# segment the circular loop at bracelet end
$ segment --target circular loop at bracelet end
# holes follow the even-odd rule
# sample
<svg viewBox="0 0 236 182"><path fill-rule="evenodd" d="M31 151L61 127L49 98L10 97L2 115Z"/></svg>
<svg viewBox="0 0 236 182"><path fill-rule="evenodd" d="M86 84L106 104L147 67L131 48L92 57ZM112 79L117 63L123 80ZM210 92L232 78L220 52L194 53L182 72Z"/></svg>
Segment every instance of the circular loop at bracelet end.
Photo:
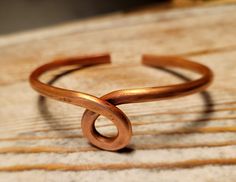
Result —
<svg viewBox="0 0 236 182"><path fill-rule="evenodd" d="M119 150L125 147L129 144L132 134L132 127L130 123L129 119L122 114L122 115L119 114L120 112L115 113L115 117L112 121L115 125L116 126L118 131L116 136L108 137L101 134L96 130L95 126L95 122L99 115L89 110L86 110L83 115L81 122L81 125L84 136L90 141L90 143L99 148L104 150L115 151Z"/></svg>

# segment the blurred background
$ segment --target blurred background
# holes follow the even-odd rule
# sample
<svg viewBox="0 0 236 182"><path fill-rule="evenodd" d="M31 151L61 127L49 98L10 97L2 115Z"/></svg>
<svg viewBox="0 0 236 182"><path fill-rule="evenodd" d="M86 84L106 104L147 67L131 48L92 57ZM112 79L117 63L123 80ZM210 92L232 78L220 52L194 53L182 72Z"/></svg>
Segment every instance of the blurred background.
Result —
<svg viewBox="0 0 236 182"><path fill-rule="evenodd" d="M0 34L12 33L12 32L41 27L60 23L89 17L117 11L125 11L142 6L149 5L153 3L162 3L166 0L108 0L46 0L0 0L0 21L1 23Z"/></svg>
<svg viewBox="0 0 236 182"><path fill-rule="evenodd" d="M164 8L166 7L170 8L172 6L186 6L198 4L204 2L209 2L214 0L108 0L44 0L0 0L0 34L6 34L32 29L49 26L62 23L90 17L115 12L127 12L146 7L150 8L151 6Z"/></svg>

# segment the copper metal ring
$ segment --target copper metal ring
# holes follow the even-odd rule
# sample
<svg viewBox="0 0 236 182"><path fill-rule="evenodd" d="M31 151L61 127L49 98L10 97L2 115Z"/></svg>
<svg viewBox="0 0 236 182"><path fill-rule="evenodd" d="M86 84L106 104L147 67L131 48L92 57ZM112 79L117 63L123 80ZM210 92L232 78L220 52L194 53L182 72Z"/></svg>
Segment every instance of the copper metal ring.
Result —
<svg viewBox="0 0 236 182"><path fill-rule="evenodd" d="M130 121L127 117L116 105L123 104L145 102L180 97L204 90L211 82L213 78L213 73L209 68L201 64L178 57L168 56L142 55L142 64L154 67L177 67L187 69L201 74L201 77L195 80L180 84L158 87L143 88L119 90L109 93L99 98L95 97L95 96L80 92L56 87L49 85L40 81L39 78L42 74L50 70L64 66L69 65L88 66L106 63L110 63L110 54L101 54L99 55L87 56L67 59L56 61L43 65L33 71L29 78L31 86L42 95L48 97L64 102L86 108L82 118L82 129L84 134L92 144L102 149L113 151L121 149L128 145L132 135L132 129ZM116 126L118 130L118 134L113 137L107 137L100 134L96 129L94 124L99 115L103 115L112 121Z"/></svg>

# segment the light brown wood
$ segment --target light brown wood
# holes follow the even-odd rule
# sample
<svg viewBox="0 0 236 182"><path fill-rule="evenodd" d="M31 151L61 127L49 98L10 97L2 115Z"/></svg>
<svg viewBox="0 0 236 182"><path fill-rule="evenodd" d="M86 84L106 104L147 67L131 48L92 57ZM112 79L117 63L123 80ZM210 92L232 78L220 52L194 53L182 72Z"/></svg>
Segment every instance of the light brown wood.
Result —
<svg viewBox="0 0 236 182"><path fill-rule="evenodd" d="M97 181L167 181L230 181L234 181L236 176L236 144L236 88L235 84L236 74L236 5L223 5L219 6L201 7L186 9L178 9L160 12L151 11L126 15L117 14L106 17L78 22L21 34L4 36L0 37L0 101L1 105L0 114L0 179L7 181L27 180L42 181L93 181L96 177ZM38 98L38 94L31 89L27 80L31 70L40 65L54 59L100 52L111 52L113 64L95 67L82 70L65 75L55 82L56 85L86 92L99 96L116 89L171 84L184 81L175 74L142 66L140 62L141 54L146 53L183 56L208 66L215 72L215 80L207 92L178 99L140 104L135 104L120 106L129 117L133 125L134 135L129 149L116 153L101 151L90 146L82 136L80 121L84 109L48 99L44 100ZM115 131L114 125L102 118L97 123L99 131L110 134ZM190 78L195 78L193 74L181 70L174 70ZM61 71L57 71L47 75L44 79L48 80Z"/></svg>
<svg viewBox="0 0 236 182"><path fill-rule="evenodd" d="M172 0L172 6L177 7L193 6L200 5L217 5L229 3L235 3L235 0Z"/></svg>

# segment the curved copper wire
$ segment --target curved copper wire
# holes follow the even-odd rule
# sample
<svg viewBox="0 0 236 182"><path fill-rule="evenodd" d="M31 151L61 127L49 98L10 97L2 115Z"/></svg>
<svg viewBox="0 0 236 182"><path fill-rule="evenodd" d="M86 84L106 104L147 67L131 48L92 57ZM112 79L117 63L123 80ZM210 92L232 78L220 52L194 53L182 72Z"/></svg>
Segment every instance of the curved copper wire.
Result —
<svg viewBox="0 0 236 182"><path fill-rule="evenodd" d="M40 76L47 71L60 67L68 65L78 65L82 66L95 65L106 63L110 63L110 58L109 54L101 54L92 56L72 58L64 60L55 61L44 65L34 70L30 76L30 83L32 87L42 95L48 97L64 102L65 102L87 108L83 115L81 125L84 134L92 144L102 149L113 151L118 150L128 145L132 134L132 128L129 120L125 114L118 108L115 106L120 104L135 103L152 101L164 99L174 98L187 95L204 90L211 82L213 78L213 74L211 70L204 65L181 58L172 56L164 56L144 55L142 59L144 65L155 67L167 67L165 66L184 68L198 73L203 76L198 79L181 84L158 87L154 87L120 90L114 91L105 95L100 98L84 93L76 91L59 88L44 83L39 80ZM111 137L107 137L100 134L96 129L94 124L99 115L103 115L112 121L116 126L118 130L117 136Z"/></svg>

